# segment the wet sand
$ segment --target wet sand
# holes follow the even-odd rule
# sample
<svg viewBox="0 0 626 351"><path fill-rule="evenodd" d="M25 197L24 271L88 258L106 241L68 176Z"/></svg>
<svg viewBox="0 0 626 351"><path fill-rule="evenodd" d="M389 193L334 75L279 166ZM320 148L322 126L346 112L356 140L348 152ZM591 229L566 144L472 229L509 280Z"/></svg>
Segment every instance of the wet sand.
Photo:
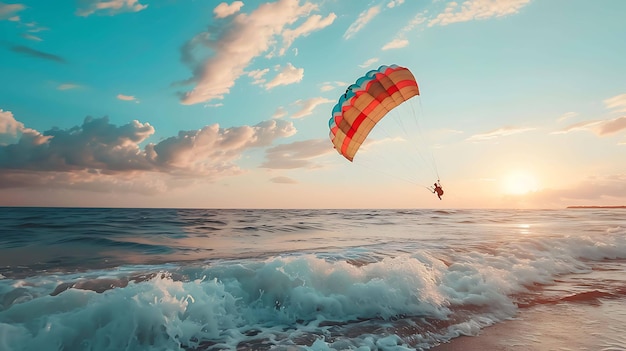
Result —
<svg viewBox="0 0 626 351"><path fill-rule="evenodd" d="M433 351L575 351L587 350L592 351L611 351L626 350L626 304L621 298L594 303L564 303L543 305L522 309L516 319L503 322L483 329L479 336L464 336L456 338L449 342L432 348Z"/></svg>

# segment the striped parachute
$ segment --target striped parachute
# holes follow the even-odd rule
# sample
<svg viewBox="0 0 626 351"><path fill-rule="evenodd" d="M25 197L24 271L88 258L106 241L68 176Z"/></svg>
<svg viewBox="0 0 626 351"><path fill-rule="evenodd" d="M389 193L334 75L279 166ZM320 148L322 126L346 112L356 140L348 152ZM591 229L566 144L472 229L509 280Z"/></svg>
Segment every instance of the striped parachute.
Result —
<svg viewBox="0 0 626 351"><path fill-rule="evenodd" d="M419 89L413 74L406 68L395 65L382 66L375 70L370 71L360 78L346 90L332 110L332 116L329 121L330 133L330 138L336 150L347 159L351 161L374 126L390 111L414 96L419 95Z"/></svg>

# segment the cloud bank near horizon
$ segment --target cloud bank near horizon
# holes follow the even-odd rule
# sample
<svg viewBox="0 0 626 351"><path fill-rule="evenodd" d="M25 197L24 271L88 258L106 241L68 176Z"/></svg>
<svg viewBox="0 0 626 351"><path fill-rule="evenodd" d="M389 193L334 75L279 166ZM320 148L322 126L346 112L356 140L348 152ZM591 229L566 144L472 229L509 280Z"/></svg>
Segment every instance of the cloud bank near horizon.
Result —
<svg viewBox="0 0 626 351"><path fill-rule="evenodd" d="M163 191L168 187L167 180L175 178L198 179L213 181L226 177L240 174L244 172L236 163L243 153L251 149L271 146L276 139L294 135L296 130L292 122L274 119L261 122L255 125L221 128L218 124L208 125L198 130L181 131L176 135L152 144L147 141L155 132L154 127L148 123L142 123L136 120L121 126L112 125L107 117L86 117L81 125L66 129L53 128L42 133L26 127L12 116L12 112L0 110L0 188L16 187L59 186L71 188L89 188L89 184L94 184L94 188L111 189L142 192ZM147 174L156 175L158 186L149 187L128 185Z"/></svg>

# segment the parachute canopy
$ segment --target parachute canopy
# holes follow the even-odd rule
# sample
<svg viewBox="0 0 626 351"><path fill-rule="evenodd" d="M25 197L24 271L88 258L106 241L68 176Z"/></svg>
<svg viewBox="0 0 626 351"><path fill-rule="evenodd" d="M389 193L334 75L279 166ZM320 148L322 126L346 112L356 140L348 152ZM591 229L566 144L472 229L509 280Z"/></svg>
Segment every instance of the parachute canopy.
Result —
<svg viewBox="0 0 626 351"><path fill-rule="evenodd" d="M356 153L374 126L390 111L409 99L419 94L419 89L413 74L406 68L395 65L384 65L375 70L371 70L361 77L353 84L349 86L332 110L332 116L329 121L330 133L330 138L336 150L347 159L352 161Z"/></svg>

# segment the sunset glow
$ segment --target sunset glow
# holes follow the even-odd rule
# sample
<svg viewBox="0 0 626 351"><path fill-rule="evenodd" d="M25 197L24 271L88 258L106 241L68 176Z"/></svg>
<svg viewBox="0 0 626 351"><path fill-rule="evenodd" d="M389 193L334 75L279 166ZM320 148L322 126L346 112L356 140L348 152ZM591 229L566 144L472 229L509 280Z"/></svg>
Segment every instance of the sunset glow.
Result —
<svg viewBox="0 0 626 351"><path fill-rule="evenodd" d="M538 190L539 186L538 182L535 176L531 173L527 171L520 170L518 171L514 171L510 173L504 178L503 185L504 193L512 195L521 195Z"/></svg>
<svg viewBox="0 0 626 351"><path fill-rule="evenodd" d="M101 0L70 1L15 0L0 2L0 31L2 35L0 75L5 83L0 85L0 206L259 208L512 208L561 208L571 205L624 205L626 201L626 85L626 45L621 45L626 31L626 1L595 2L583 1L510 0L344 1L290 0L211 1ZM383 65L397 65L409 69L420 92L385 115L368 135L352 163L338 153L329 137L332 110L350 85ZM440 179L445 192L441 200L427 189Z"/></svg>

